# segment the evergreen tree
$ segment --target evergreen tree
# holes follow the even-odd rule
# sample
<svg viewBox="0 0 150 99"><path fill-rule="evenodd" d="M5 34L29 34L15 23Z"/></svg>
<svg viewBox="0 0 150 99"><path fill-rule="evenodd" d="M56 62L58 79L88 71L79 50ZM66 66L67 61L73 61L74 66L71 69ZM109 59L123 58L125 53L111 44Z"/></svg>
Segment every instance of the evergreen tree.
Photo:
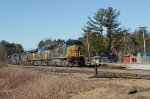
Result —
<svg viewBox="0 0 150 99"><path fill-rule="evenodd" d="M122 36L118 33L122 33L121 30L121 28L119 28L120 23L118 22L117 18L119 17L120 13L120 12L115 9L111 8L113 7L107 7L109 8L105 9L105 13L103 19L103 23L102 23L105 28L106 26L107 32L107 39L108 43L107 50L106 54L109 55L111 55L113 52L113 45L112 47L114 40L113 42L113 38L117 36ZM115 48L115 45L114 46Z"/></svg>
<svg viewBox="0 0 150 99"><path fill-rule="evenodd" d="M88 46L89 43L90 47L89 45L90 53L91 57L92 56L105 54L102 52L104 52L103 49L103 38L101 34L97 32L95 32L89 29L83 29L85 33L84 35L84 39L82 40L85 45ZM88 43L87 41L88 39ZM88 56L88 53L87 54Z"/></svg>
<svg viewBox="0 0 150 99"><path fill-rule="evenodd" d="M43 40L41 40L38 45L38 48L41 48L45 46L45 44Z"/></svg>
<svg viewBox="0 0 150 99"><path fill-rule="evenodd" d="M92 43L90 44L91 48L92 49L96 50L96 52L100 55L104 55L102 54L109 55L110 55L115 52L113 51L117 51L121 50L122 46L122 41L121 41L123 37L123 32L122 28L119 28L120 22L119 24L118 20L117 20L120 14L120 12L115 9L111 8L113 7L108 7L107 9L101 8L103 9L99 9L93 18L88 17L89 19L88 23L87 21L87 26L83 26L85 27L83 29L85 33L84 35L85 37L88 33L90 40L91 38L93 39L88 41ZM106 28L106 35L103 34L103 33Z"/></svg>

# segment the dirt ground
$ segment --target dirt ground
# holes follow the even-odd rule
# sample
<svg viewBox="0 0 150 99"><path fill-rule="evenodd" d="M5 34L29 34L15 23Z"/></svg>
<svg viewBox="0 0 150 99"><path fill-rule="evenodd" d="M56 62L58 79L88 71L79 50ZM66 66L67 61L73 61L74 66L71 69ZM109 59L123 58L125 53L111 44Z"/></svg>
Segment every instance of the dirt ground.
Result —
<svg viewBox="0 0 150 99"><path fill-rule="evenodd" d="M87 69L85 68L79 68L55 67L44 67L36 66L38 67L22 66L12 66L10 65L8 66L4 64L0 64L0 99L150 99L150 80L146 79L139 79L125 78L114 77L92 78L94 74L94 68ZM126 73L135 74L150 75L150 71L130 70L110 69L100 68L99 70L98 68L98 73L105 72L108 74L109 72L114 73L121 73L119 74Z"/></svg>

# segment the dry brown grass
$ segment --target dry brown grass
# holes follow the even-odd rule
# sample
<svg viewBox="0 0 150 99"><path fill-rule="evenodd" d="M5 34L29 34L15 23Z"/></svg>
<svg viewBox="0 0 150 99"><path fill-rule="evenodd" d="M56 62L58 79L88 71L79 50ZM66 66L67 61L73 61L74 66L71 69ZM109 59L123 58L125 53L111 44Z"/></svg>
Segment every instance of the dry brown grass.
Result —
<svg viewBox="0 0 150 99"><path fill-rule="evenodd" d="M49 68L43 68L43 71L32 68L28 68L13 66L3 66L3 68L0 68L0 99L69 99L67 98L76 99L149 99L150 95L150 80L126 79L121 79L95 78L88 78L92 75L89 75L85 73L72 73L50 72L52 71L47 69ZM137 89L138 91L137 93L132 95L128 94L128 93L133 87Z"/></svg>
<svg viewBox="0 0 150 99"><path fill-rule="evenodd" d="M7 67L7 64L3 63L0 61L0 68Z"/></svg>
<svg viewBox="0 0 150 99"><path fill-rule="evenodd" d="M50 73L49 74L45 74L31 70L22 68L12 67L5 67L7 68L0 69L0 98L13 99L65 99L69 97L73 94L75 94L79 92L77 91L82 91L84 90L83 86L85 86L85 84L78 80L72 79L74 78L64 76L54 75Z"/></svg>

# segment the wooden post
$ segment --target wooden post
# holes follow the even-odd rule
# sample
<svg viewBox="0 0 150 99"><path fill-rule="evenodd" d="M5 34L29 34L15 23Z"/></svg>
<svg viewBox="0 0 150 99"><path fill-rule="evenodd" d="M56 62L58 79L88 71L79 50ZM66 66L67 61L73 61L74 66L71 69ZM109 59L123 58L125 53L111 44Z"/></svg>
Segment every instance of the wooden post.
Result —
<svg viewBox="0 0 150 99"><path fill-rule="evenodd" d="M98 77L97 65L95 62L95 73L94 77Z"/></svg>

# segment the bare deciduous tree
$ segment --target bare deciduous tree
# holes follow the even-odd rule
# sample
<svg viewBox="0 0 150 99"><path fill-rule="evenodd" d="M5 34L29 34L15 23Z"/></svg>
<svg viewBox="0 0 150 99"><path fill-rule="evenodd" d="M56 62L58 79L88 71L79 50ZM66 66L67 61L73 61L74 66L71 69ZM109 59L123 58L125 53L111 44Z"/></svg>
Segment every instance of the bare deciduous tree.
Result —
<svg viewBox="0 0 150 99"><path fill-rule="evenodd" d="M0 61L5 62L6 62L7 58L7 51L6 51L4 46L2 46L4 45L0 43Z"/></svg>

